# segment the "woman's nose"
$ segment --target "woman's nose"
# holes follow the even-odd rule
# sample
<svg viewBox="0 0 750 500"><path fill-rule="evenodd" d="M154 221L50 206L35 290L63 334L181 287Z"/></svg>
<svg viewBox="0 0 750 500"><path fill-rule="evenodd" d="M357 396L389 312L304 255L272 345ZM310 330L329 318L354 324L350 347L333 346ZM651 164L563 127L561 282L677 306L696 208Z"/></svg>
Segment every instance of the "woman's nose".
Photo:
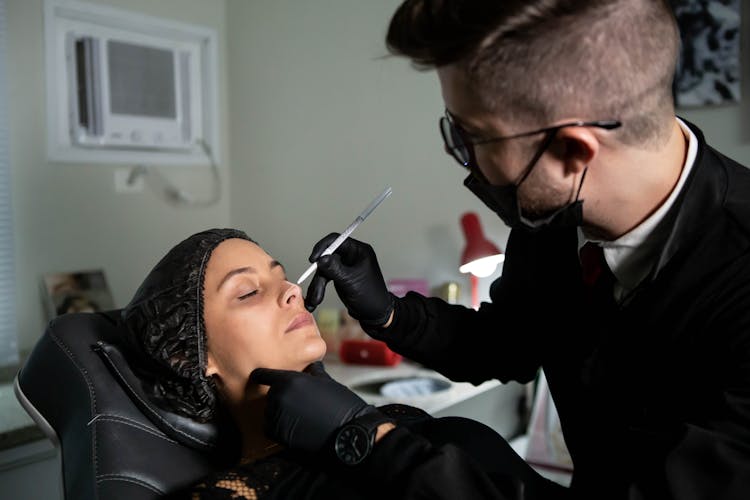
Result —
<svg viewBox="0 0 750 500"><path fill-rule="evenodd" d="M281 297L282 301L282 305L287 306L296 304L298 301L302 300L302 292L300 286L296 284L289 282L285 282L283 292Z"/></svg>

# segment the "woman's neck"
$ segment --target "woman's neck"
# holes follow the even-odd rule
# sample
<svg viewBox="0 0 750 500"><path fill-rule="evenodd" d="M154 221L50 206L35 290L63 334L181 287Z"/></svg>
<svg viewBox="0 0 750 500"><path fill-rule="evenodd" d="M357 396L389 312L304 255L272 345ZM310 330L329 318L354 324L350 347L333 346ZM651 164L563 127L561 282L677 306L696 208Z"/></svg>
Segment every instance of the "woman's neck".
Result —
<svg viewBox="0 0 750 500"><path fill-rule="evenodd" d="M281 446L266 436L263 431L266 405L266 396L249 399L246 399L239 405L230 409L236 424L239 428L242 439L242 461L254 461L265 457L280 451Z"/></svg>

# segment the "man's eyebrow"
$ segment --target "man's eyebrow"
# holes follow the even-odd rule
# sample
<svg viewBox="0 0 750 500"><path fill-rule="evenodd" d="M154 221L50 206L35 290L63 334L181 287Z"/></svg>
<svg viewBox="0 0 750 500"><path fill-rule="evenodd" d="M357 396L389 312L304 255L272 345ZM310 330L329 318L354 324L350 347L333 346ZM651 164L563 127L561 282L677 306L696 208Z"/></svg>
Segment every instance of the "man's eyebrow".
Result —
<svg viewBox="0 0 750 500"><path fill-rule="evenodd" d="M463 119L450 111L446 109L447 114L448 114L456 125L461 129L467 133L474 135L479 135L482 133L477 128L470 124L469 124Z"/></svg>
<svg viewBox="0 0 750 500"><path fill-rule="evenodd" d="M217 291L220 290L223 285L231 278L236 275L246 273L257 273L256 269L251 266L247 266L245 267L237 268L230 271L225 275L219 283L217 287Z"/></svg>

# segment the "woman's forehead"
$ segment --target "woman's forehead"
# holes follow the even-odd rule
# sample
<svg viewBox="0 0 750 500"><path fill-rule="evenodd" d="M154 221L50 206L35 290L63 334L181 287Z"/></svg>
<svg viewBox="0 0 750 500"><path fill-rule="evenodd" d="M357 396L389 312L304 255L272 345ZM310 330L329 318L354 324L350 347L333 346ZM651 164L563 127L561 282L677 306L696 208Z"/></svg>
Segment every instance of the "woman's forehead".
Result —
<svg viewBox="0 0 750 500"><path fill-rule="evenodd" d="M249 266L266 268L274 259L266 253L263 249L256 244L247 240L236 238L232 238L222 242L213 250L207 266L208 273L212 274L214 270L219 272L235 268ZM210 278L207 274L206 279Z"/></svg>

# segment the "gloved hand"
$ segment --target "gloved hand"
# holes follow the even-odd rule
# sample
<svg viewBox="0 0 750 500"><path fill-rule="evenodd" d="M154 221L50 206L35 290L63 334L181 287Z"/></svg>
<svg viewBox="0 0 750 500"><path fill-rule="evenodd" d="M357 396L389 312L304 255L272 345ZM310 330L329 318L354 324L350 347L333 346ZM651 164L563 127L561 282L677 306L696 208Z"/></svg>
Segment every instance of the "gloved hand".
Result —
<svg viewBox="0 0 750 500"><path fill-rule="evenodd" d="M374 251L370 245L351 238L346 239L333 254L321 257L322 252L338 237L338 233L331 233L316 244L309 258L310 262L317 262L317 270L309 286L305 300L306 308L310 311L314 310L323 300L326 286L329 280L333 281L337 293L347 308L350 315L366 326L380 326L385 324L389 319L394 306L394 298L388 291Z"/></svg>
<svg viewBox="0 0 750 500"><path fill-rule="evenodd" d="M368 413L378 411L375 407L368 404L348 388L332 379L325 371L322 362L315 362L308 366L304 372L258 368L251 373L250 382L270 386L268 394L265 418L265 432L273 439L291 448L312 452L320 451L328 440L338 428L353 419Z"/></svg>

